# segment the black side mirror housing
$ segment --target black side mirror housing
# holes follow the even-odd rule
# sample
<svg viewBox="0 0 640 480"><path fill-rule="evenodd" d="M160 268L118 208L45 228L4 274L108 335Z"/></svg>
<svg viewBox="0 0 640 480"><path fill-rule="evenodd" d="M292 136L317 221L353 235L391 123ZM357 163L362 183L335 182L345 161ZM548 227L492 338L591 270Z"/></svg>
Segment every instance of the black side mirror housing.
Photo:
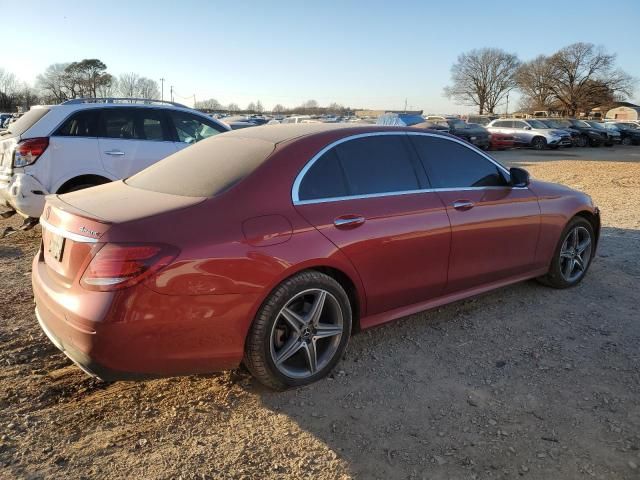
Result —
<svg viewBox="0 0 640 480"><path fill-rule="evenodd" d="M525 187L529 185L530 181L530 176L528 171L522 168L516 167L511 167L509 171L511 180L511 187Z"/></svg>

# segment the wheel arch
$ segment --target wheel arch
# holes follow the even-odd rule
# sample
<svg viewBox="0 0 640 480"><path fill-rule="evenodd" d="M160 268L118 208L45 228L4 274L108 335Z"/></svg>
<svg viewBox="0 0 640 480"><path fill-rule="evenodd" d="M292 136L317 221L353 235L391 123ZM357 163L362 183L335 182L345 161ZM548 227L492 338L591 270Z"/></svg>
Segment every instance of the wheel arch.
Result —
<svg viewBox="0 0 640 480"><path fill-rule="evenodd" d="M60 194L67 192L71 188L78 185L90 183L96 185L98 185L111 182L112 180L106 177L101 175L91 174L85 174L83 175L76 176L66 181L56 189L56 193Z"/></svg>
<svg viewBox="0 0 640 480"><path fill-rule="evenodd" d="M601 224L599 215L598 215L591 211L587 210L581 210L576 213L573 218L577 217L581 217L587 220L592 226L595 236L596 248L599 241Z"/></svg>

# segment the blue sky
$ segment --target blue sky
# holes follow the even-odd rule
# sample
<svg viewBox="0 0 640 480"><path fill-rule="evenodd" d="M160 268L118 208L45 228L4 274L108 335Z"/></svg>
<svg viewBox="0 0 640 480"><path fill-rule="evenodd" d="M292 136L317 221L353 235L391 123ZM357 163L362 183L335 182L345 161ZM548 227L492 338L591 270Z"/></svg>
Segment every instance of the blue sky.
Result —
<svg viewBox="0 0 640 480"><path fill-rule="evenodd" d="M180 96L214 97L223 103L236 102L242 106L259 99L268 109L276 103L293 106L313 98L323 105L335 101L351 107L402 108L406 97L409 105L433 113L468 112L472 108L453 104L441 94L448 82L450 67L459 53L478 47L498 47L518 54L523 61L581 40L601 45L618 55L618 66L640 79L640 50L635 33L640 23L640 0L617 0L614 5L601 1L582 0L578 3L538 0L534 2L459 0L453 2L350 0L292 1L189 1L60 0L54 1L0 0L3 23L3 38L8 40L0 54L0 67L31 83L48 64L91 58L102 59L112 74L135 72L154 79L165 78L165 99L171 84ZM640 84L633 98L640 101ZM191 99L175 97L188 104Z"/></svg>

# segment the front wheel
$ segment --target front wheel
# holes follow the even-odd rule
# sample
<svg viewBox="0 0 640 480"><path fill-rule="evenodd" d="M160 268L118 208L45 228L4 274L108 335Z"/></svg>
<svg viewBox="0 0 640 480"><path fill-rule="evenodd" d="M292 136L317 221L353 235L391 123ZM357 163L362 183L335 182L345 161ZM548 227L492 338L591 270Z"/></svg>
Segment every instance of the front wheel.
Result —
<svg viewBox="0 0 640 480"><path fill-rule="evenodd" d="M278 390L305 385L320 379L328 374L340 360L348 344L352 321L352 310L348 296L340 284L331 277L316 271L306 271L298 274L281 283L268 297L258 312L247 337L244 359L244 364L257 380L267 386Z"/></svg>
<svg viewBox="0 0 640 480"><path fill-rule="evenodd" d="M545 276L539 279L544 284L560 289L575 286L583 279L591 263L595 249L595 237L593 228L590 222L582 217L574 217L565 227L553 257L549 271Z"/></svg>
<svg viewBox="0 0 640 480"><path fill-rule="evenodd" d="M632 139L629 137L624 137L621 142L622 144L627 146L632 144Z"/></svg>
<svg viewBox="0 0 640 480"><path fill-rule="evenodd" d="M546 139L542 137L536 137L532 139L531 144L532 148L536 150L542 150L546 148L547 144Z"/></svg>
<svg viewBox="0 0 640 480"><path fill-rule="evenodd" d="M578 147L584 147L588 146L589 142L589 141L588 137L582 135L578 137L577 144Z"/></svg>

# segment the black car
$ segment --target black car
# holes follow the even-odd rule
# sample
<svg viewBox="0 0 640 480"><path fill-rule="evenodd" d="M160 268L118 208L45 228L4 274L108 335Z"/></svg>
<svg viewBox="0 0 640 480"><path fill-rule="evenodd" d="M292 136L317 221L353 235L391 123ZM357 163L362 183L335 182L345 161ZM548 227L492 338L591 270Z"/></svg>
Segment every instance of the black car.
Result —
<svg viewBox="0 0 640 480"><path fill-rule="evenodd" d="M621 143L621 134L616 130L607 129L603 123L596 121L590 120L585 122L590 125L595 129L601 132L604 132L607 136L605 143L606 146L611 146L617 143Z"/></svg>
<svg viewBox="0 0 640 480"><path fill-rule="evenodd" d="M590 146L595 147L610 143L606 131L601 131L594 128L585 121L576 119L568 118L570 119L561 119L557 121L565 127L562 128L574 130L580 134L578 138L577 146Z"/></svg>
<svg viewBox="0 0 640 480"><path fill-rule="evenodd" d="M541 122L545 125L550 128L562 130L568 133L571 137L572 145L577 146L584 146L589 143L587 139L581 140L581 133L577 130L571 128L568 124L563 121L558 119L546 118L539 118L535 119ZM586 143L582 145L581 143Z"/></svg>
<svg viewBox="0 0 640 480"><path fill-rule="evenodd" d="M490 134L483 126L473 123L466 123L460 120L447 120L449 127L449 133L454 135L484 150L488 150L490 146Z"/></svg>
<svg viewBox="0 0 640 480"><path fill-rule="evenodd" d="M606 129L609 131L616 131L620 133L621 139L621 143L624 145L640 145L640 130L633 124L626 123L620 122L608 122L604 124Z"/></svg>

